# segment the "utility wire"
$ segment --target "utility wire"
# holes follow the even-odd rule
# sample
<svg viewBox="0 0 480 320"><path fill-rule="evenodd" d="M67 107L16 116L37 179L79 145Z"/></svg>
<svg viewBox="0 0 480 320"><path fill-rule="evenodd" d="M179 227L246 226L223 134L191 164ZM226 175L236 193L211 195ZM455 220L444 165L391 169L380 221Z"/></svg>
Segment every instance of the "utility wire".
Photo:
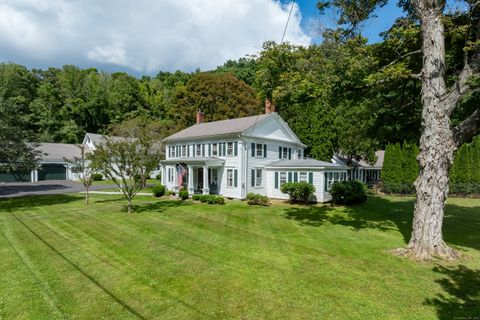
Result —
<svg viewBox="0 0 480 320"><path fill-rule="evenodd" d="M284 40L288 26L290 18L291 18L291 16L295 2L293 0L291 6L289 13L285 28L282 36L281 43L285 42L284 41Z"/></svg>

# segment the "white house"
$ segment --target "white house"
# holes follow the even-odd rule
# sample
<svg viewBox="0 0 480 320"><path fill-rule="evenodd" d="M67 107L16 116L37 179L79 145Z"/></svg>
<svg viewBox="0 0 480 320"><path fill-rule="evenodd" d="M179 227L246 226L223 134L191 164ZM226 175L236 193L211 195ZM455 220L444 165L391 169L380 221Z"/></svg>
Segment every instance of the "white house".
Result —
<svg viewBox="0 0 480 320"><path fill-rule="evenodd" d="M206 123L202 112L197 112L197 123L164 139L166 159L161 162L162 174L162 183L173 192L185 187L190 193L219 194L229 198L244 199L249 192L261 194L273 198L285 199L289 197L280 191L281 185L287 182L305 181L314 185L316 189L315 195L316 201L323 202L331 200L328 190L333 182L347 179L347 167L343 165L304 158L304 145L284 120L276 113L272 104L267 99L265 109L265 114L254 116Z"/></svg>

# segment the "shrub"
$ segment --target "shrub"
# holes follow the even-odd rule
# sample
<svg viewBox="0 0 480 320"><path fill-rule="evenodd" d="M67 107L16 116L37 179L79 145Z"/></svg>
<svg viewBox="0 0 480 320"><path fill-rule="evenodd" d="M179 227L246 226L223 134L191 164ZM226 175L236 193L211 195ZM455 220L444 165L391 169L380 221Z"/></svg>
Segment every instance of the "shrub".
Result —
<svg viewBox="0 0 480 320"><path fill-rule="evenodd" d="M103 175L99 173L93 173L92 176L93 181L102 181L103 179Z"/></svg>
<svg viewBox="0 0 480 320"><path fill-rule="evenodd" d="M179 191L179 197L183 200L185 200L189 198L189 195L188 190L183 189Z"/></svg>
<svg viewBox="0 0 480 320"><path fill-rule="evenodd" d="M155 178L156 180L161 181L161 175L159 174L157 174Z"/></svg>
<svg viewBox="0 0 480 320"><path fill-rule="evenodd" d="M345 205L362 203L367 200L366 190L367 188L365 184L359 181L338 181L333 184L331 188L330 193L332 196L332 201L337 204L347 204Z"/></svg>
<svg viewBox="0 0 480 320"><path fill-rule="evenodd" d="M203 202L201 203L216 204L223 204L225 203L225 199L221 196L196 194L192 196L192 198L193 200Z"/></svg>
<svg viewBox="0 0 480 320"><path fill-rule="evenodd" d="M247 204L252 205L258 205L265 206L269 205L269 201L267 197L263 195L252 193L248 193L246 197L247 203Z"/></svg>
<svg viewBox="0 0 480 320"><path fill-rule="evenodd" d="M162 185L156 185L152 188L152 192L155 197L163 197L161 196L165 195L166 188Z"/></svg>
<svg viewBox="0 0 480 320"><path fill-rule="evenodd" d="M315 192L315 188L313 185L306 182L291 182L281 185L281 192L285 193L289 195L290 201L295 202L299 202L308 203L310 196Z"/></svg>

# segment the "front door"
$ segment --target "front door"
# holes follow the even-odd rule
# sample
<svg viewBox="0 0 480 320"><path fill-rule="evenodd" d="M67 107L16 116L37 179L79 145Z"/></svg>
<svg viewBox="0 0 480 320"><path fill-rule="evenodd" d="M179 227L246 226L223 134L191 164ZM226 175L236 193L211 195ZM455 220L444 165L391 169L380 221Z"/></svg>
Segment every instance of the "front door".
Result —
<svg viewBox="0 0 480 320"><path fill-rule="evenodd" d="M209 189L211 194L218 194L218 182L219 184L218 177L218 170L215 168L210 168L209 171L208 176L209 174Z"/></svg>
<svg viewBox="0 0 480 320"><path fill-rule="evenodd" d="M198 168L197 171L197 185L196 190L198 191L202 191L203 189L203 168Z"/></svg>

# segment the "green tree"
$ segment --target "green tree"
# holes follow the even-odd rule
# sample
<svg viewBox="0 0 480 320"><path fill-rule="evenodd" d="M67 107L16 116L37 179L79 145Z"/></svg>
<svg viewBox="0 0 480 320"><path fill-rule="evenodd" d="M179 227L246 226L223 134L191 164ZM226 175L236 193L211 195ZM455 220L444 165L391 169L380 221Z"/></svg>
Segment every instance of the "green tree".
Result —
<svg viewBox="0 0 480 320"><path fill-rule="evenodd" d="M385 187L385 191L390 192L398 193L402 191L403 177L403 157L400 145L397 143L387 145L385 149L384 162L381 173L381 177Z"/></svg>
<svg viewBox="0 0 480 320"><path fill-rule="evenodd" d="M86 147L83 145L77 145L80 150L80 157L73 157L73 159L64 159L71 164L72 168L72 172L76 174L78 178L82 183L85 189L85 203L89 205L89 191L91 186L93 182L93 175L94 171L92 166L92 162L88 159L88 155L86 151Z"/></svg>

